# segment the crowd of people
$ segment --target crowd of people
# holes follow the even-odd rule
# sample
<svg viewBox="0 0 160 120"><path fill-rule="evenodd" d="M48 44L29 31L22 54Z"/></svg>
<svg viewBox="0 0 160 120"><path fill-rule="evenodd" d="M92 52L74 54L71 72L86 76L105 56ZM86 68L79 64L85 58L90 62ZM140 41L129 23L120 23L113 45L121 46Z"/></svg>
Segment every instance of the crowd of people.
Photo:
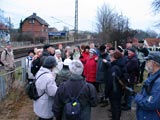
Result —
<svg viewBox="0 0 160 120"><path fill-rule="evenodd" d="M111 108L107 111L111 112L112 116L109 117L113 120L120 120L121 116L121 110L127 111L131 110L133 99L137 104L137 120L159 120L160 118L160 96L159 92L160 88L159 86L160 82L160 52L151 52L146 48L142 46L144 45L135 46L131 43L126 43L125 49L118 45L116 49L109 43L100 46L96 46L93 42L88 45L75 46L72 48L67 45L64 49L62 44L59 44L57 48L55 48L49 44L44 45L43 49L39 49L29 50L26 60L27 75L28 83L36 79L36 85L37 91L40 96L38 100L34 101L34 110L35 114L39 117L39 120L51 120L55 117L58 120L71 120L66 117L64 108L67 101L79 95L79 99L81 106L81 111L79 120L91 120L91 107L94 107L101 103L102 108L109 104L110 104ZM137 94L134 92L135 86L142 86L142 92ZM147 80L144 80L144 72L146 68L148 75ZM4 64L9 65L4 62ZM144 82L144 86L142 83Z"/></svg>

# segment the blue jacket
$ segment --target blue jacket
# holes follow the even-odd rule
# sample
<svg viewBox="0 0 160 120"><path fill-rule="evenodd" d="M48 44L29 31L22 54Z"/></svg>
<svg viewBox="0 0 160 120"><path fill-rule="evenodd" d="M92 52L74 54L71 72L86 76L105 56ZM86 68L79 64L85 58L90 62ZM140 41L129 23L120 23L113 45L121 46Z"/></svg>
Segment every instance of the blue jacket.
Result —
<svg viewBox="0 0 160 120"><path fill-rule="evenodd" d="M137 94L135 97L135 101L137 104L137 120L160 120L160 116L158 116L158 112L157 114L156 110L159 110L160 113L160 70L155 73L155 74L148 76L147 80L144 83L145 86L147 86L151 84L151 80L152 82L156 77L157 79L154 83L151 90L150 89L150 94L148 94L145 88L146 87L143 87L141 93Z"/></svg>

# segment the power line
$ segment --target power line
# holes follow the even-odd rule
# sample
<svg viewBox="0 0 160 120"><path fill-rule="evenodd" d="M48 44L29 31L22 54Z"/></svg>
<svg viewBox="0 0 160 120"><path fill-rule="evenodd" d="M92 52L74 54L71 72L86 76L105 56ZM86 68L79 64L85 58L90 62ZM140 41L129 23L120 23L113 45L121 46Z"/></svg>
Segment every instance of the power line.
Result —
<svg viewBox="0 0 160 120"><path fill-rule="evenodd" d="M60 22L61 22L72 27L74 27L74 26L66 22L64 22L64 21L59 19L52 16L50 17L53 18L59 21Z"/></svg>

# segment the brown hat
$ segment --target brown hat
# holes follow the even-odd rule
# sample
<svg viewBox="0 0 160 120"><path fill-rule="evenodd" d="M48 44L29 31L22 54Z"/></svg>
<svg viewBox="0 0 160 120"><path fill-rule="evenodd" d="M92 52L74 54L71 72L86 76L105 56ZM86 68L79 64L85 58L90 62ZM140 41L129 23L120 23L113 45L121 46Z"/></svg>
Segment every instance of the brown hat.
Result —
<svg viewBox="0 0 160 120"><path fill-rule="evenodd" d="M116 59L118 59L122 57L122 53L118 51L116 51L110 55Z"/></svg>

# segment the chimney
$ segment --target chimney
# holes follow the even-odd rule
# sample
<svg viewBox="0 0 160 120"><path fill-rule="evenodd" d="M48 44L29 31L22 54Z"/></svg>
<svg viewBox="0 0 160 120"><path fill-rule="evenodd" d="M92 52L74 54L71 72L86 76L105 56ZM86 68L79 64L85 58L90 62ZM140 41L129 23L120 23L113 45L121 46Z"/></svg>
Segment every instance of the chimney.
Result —
<svg viewBox="0 0 160 120"><path fill-rule="evenodd" d="M33 16L36 16L36 13L33 13Z"/></svg>

